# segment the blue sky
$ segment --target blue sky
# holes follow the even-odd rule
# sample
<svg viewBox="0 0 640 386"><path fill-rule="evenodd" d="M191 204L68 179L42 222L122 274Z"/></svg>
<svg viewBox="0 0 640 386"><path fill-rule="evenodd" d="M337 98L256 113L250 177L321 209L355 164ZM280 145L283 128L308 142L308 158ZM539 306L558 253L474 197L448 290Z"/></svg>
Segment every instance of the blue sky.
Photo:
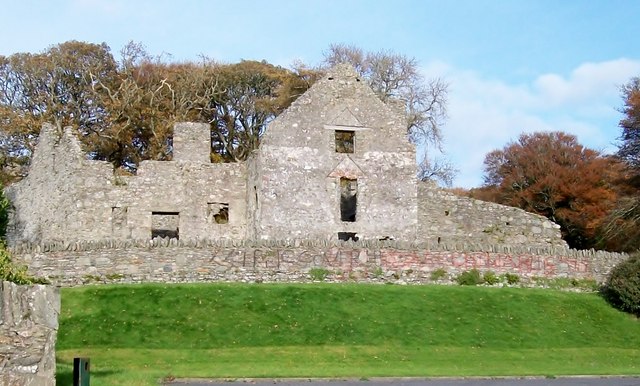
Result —
<svg viewBox="0 0 640 386"><path fill-rule="evenodd" d="M5 16L0 26L0 56L18 52L39 52L51 45L74 39L95 43L106 42L115 54L129 41L142 42L152 54L169 53L174 60L197 60L200 54L222 61L233 62L243 59L257 59L288 67L296 59L312 65L321 62L323 52L332 43L352 44L371 51L388 50L416 58L426 78L440 77L449 83L448 119L443 127L445 153L460 171L454 185L466 187L479 186L482 182L482 162L486 153L503 146L523 132L559 130L575 134L583 145L609 152L615 151L621 102L619 87L633 76L640 76L640 22L640 0L530 0L391 0L260 0L195 1L102 0L14 1L0 0L0 8Z"/></svg>

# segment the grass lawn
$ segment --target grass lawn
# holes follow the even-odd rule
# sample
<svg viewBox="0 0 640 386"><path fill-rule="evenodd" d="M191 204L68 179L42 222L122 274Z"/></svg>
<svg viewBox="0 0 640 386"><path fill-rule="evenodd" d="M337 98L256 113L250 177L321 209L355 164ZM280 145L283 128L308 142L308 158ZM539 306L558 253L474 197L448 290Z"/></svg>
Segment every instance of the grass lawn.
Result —
<svg viewBox="0 0 640 386"><path fill-rule="evenodd" d="M199 284L195 285L145 285L89 286L62 290L62 308L57 348L59 385L70 385L73 356L91 357L92 385L154 385L161 379L175 377L303 377L452 376L608 374L640 374L640 321L611 308L597 295L538 289L432 286L350 285Z"/></svg>

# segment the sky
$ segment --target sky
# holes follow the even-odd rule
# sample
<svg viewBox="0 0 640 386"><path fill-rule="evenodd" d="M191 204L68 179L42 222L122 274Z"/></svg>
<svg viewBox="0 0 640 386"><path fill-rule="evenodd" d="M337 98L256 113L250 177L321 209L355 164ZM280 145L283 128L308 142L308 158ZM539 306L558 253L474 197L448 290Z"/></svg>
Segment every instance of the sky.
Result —
<svg viewBox="0 0 640 386"><path fill-rule="evenodd" d="M354 45L368 51L388 51L415 58L425 79L440 78L448 84L447 119L443 126L445 155L459 171L453 185L467 188L481 186L484 156L492 150L502 148L521 134L539 131L563 131L576 135L581 144L608 153L615 152L619 137L622 101L620 87L640 73L640 1L631 0L315 0L174 0L0 0L0 9L5 16L0 24L0 56L21 52L41 52L50 46L70 40L107 44L117 58L121 48L130 41L142 43L151 54L169 54L172 61L196 61L202 55L221 61L260 60L287 67L298 61L311 65L319 64L331 43Z"/></svg>

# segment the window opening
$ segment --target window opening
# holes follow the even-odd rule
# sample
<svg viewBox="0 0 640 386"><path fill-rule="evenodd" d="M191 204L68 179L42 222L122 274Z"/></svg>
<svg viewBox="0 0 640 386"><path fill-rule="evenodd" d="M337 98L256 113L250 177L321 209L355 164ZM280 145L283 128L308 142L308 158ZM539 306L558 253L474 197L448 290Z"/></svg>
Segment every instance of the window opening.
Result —
<svg viewBox="0 0 640 386"><path fill-rule="evenodd" d="M342 241L357 241L360 239L359 238L355 232L338 232L338 239Z"/></svg>
<svg viewBox="0 0 640 386"><path fill-rule="evenodd" d="M179 239L179 212L152 212L151 238L172 238Z"/></svg>
<svg viewBox="0 0 640 386"><path fill-rule="evenodd" d="M221 224L227 224L229 221L229 203L212 202L214 203L208 203L207 216L208 222L212 223Z"/></svg>
<svg viewBox="0 0 640 386"><path fill-rule="evenodd" d="M354 153L355 143L355 131L339 130L335 130L335 145L337 153Z"/></svg>
<svg viewBox="0 0 640 386"><path fill-rule="evenodd" d="M357 179L340 178L340 205L341 221L350 222L356 222L357 204Z"/></svg>

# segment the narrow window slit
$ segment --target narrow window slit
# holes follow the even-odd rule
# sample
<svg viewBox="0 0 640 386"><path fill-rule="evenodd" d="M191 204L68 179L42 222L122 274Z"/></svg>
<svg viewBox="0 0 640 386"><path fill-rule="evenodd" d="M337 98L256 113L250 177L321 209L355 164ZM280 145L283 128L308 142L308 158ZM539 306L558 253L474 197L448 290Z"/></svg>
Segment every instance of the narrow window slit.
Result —
<svg viewBox="0 0 640 386"><path fill-rule="evenodd" d="M112 213L111 217L112 223L112 235L116 237L120 237L126 229L127 223L127 213L128 211L127 207L112 207Z"/></svg>
<svg viewBox="0 0 640 386"><path fill-rule="evenodd" d="M340 205L341 221L348 222L356 222L357 206L357 192L358 188L356 179L340 178Z"/></svg>

